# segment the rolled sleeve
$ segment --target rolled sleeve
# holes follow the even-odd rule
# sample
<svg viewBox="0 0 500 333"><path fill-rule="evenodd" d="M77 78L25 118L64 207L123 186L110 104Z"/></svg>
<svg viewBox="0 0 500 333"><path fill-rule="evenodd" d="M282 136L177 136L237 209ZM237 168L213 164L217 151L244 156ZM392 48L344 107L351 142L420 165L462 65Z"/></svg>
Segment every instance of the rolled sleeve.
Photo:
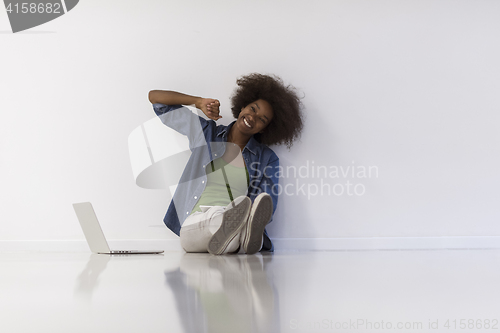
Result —
<svg viewBox="0 0 500 333"><path fill-rule="evenodd" d="M189 141L189 148L192 150L198 147L206 145L206 142L204 132L205 128L209 125L210 122L194 113L188 108L182 105L166 105L158 103L153 104L153 108L157 116L159 117L163 124L186 136Z"/></svg>
<svg viewBox="0 0 500 333"><path fill-rule="evenodd" d="M173 110L178 109L182 107L182 105L167 105L158 103L154 103L156 104L153 104L153 109L157 116L159 116Z"/></svg>

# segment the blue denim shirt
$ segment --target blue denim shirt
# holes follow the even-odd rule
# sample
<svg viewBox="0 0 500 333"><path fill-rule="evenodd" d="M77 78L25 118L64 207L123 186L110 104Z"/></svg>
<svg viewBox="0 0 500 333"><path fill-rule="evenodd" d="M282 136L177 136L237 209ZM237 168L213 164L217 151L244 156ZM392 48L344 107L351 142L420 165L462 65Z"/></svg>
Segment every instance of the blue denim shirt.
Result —
<svg viewBox="0 0 500 333"><path fill-rule="evenodd" d="M179 235L182 223L188 217L204 190L207 183L207 178L205 170L205 166L215 159L220 157L224 154L228 134L235 121L228 125L217 125L215 121L202 118L181 105L166 105L157 103L153 105L154 111L164 124L182 134L186 135L189 140L189 147L192 153L185 168L164 219L166 226L176 234ZM248 170L250 179L247 195L252 201L262 192L267 192L271 196L273 203L273 215L276 209L278 199L279 159L273 150L252 137L242 151L242 155ZM273 245L265 230L264 237L264 242L262 250L273 251Z"/></svg>

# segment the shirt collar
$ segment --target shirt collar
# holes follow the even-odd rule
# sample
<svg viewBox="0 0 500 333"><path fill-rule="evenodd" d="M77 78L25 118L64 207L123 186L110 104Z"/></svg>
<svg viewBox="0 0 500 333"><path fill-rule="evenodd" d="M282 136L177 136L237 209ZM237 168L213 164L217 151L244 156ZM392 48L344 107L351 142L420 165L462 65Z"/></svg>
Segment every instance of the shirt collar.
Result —
<svg viewBox="0 0 500 333"><path fill-rule="evenodd" d="M246 149L252 153L252 154L257 155L262 149L262 144L260 143L252 136L246 145L244 149L245 150ZM222 136L225 142L226 141L227 143L227 136L229 133L233 125L235 124L236 120L232 122L218 133L217 136L220 137Z"/></svg>
<svg viewBox="0 0 500 333"><path fill-rule="evenodd" d="M236 121L231 122L229 125L222 128L217 134L218 137L223 137L226 142L227 140L227 135L230 131L231 128Z"/></svg>

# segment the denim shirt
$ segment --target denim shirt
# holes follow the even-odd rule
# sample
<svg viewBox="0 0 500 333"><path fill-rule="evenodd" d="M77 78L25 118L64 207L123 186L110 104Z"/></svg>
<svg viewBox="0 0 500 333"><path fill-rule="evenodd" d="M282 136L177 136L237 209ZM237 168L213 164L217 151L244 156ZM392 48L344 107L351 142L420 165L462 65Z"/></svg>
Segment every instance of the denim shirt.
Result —
<svg viewBox="0 0 500 333"><path fill-rule="evenodd" d="M235 121L228 125L217 125L215 121L202 118L181 105L167 105L156 103L153 106L154 111L164 124L182 134L186 135L189 140L189 147L192 153L182 174L177 188L164 218L164 222L168 228L178 235L180 234L181 225L191 212L206 187L207 179L205 168L212 160L221 157L224 153L228 134ZM252 137L241 152L248 170L250 180L247 195L252 201L262 192L266 192L271 196L273 203L273 215L276 209L278 198L279 159L273 150ZM265 230L262 250L273 251L273 245Z"/></svg>

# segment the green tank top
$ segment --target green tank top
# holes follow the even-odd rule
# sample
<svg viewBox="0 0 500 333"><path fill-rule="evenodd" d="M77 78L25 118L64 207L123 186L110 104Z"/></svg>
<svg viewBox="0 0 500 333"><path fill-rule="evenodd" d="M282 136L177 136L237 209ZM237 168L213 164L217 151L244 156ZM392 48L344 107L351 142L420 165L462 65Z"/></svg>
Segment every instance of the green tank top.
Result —
<svg viewBox="0 0 500 333"><path fill-rule="evenodd" d="M223 160L223 158L218 158L206 166L207 182L206 187L192 211L191 214L197 211L201 212L200 205L212 206L226 206L235 198L247 194L249 175L246 167L237 167L230 164ZM224 173L226 174L227 182L225 181Z"/></svg>

